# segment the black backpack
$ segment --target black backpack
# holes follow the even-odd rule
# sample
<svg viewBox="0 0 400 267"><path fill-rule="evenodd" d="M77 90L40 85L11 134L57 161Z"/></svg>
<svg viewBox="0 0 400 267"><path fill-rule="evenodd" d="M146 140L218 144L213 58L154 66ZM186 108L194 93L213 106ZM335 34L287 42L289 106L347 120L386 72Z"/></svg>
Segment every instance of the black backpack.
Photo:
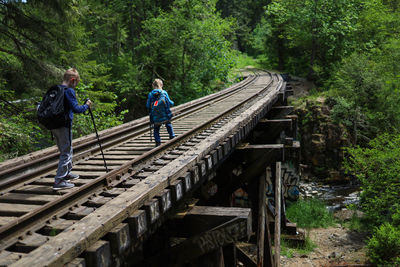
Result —
<svg viewBox="0 0 400 267"><path fill-rule="evenodd" d="M48 129L55 129L67 126L67 118L65 113L64 104L64 87L56 85L50 87L44 96L38 108L37 115L38 121Z"/></svg>

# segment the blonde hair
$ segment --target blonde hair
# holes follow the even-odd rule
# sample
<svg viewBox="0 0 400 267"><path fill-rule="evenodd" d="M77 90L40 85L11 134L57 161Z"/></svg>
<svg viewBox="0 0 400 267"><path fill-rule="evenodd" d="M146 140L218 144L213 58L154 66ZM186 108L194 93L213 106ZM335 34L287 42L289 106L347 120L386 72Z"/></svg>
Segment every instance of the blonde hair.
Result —
<svg viewBox="0 0 400 267"><path fill-rule="evenodd" d="M163 84L162 80L157 78L157 79L154 80L152 84L153 89L162 89L163 85Z"/></svg>
<svg viewBox="0 0 400 267"><path fill-rule="evenodd" d="M79 83L80 77L78 72L75 68L71 68L69 69L64 73L63 80L65 82L70 82L71 78L76 78Z"/></svg>

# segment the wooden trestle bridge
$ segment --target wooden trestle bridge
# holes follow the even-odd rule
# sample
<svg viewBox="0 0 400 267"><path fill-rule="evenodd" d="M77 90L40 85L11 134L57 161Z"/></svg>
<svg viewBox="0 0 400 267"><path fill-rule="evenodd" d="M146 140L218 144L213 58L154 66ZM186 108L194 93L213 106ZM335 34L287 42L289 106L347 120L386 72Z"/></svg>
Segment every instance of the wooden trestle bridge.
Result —
<svg viewBox="0 0 400 267"><path fill-rule="evenodd" d="M281 231L293 239L302 239L295 226L285 218L284 198L296 198L299 179L297 169L300 145L296 139L297 125L296 115L290 115L294 108L287 105L287 97L292 91L280 75L253 69L240 83L214 94L180 105L173 109L173 125L177 137L156 148L150 138L148 128L148 118L143 118L99 132L109 172L105 171L95 134L74 140L74 172L80 175L74 188L55 192L52 187L59 154L54 147L1 163L0 168L0 266L235 266L239 260L246 266L278 266L280 237ZM257 245L257 258L251 257L237 244L244 240ZM167 133L163 127L161 134L163 140L167 140Z"/></svg>

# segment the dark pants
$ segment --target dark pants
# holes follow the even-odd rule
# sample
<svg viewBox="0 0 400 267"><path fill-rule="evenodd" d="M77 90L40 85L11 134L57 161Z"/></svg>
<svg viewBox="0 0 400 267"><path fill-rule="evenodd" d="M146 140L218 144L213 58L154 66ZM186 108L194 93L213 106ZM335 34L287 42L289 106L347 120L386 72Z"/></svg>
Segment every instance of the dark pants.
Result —
<svg viewBox="0 0 400 267"><path fill-rule="evenodd" d="M154 138L156 143L160 143L161 141L160 134L160 130L161 124L154 124ZM170 121L166 121L168 122L165 122L165 125L169 134L169 138L171 139L175 137L175 136L172 125Z"/></svg>

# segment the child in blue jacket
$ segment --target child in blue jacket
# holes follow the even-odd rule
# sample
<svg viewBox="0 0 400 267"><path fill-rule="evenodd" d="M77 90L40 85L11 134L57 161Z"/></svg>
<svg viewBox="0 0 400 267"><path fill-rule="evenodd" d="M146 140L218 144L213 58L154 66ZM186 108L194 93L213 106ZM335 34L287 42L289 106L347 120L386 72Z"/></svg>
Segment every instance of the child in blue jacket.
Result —
<svg viewBox="0 0 400 267"><path fill-rule="evenodd" d="M59 161L53 189L56 190L64 189L74 187L74 184L68 181L79 178L79 175L71 173L73 152L72 147L72 124L74 113L84 113L93 103L89 100L83 105L79 105L76 98L76 94L74 89L80 81L80 77L78 71L74 68L69 68L64 74L63 82L60 86L64 88L64 107L67 120L65 125L59 128L51 130L54 137L60 153Z"/></svg>
<svg viewBox="0 0 400 267"><path fill-rule="evenodd" d="M149 111L150 119L150 123L154 124L154 137L157 147L161 144L160 132L160 128L163 123L166 127L169 134L170 139L174 138L175 136L172 125L170 121L172 117L172 113L170 107L174 105L174 103L169 97L167 92L162 89L163 83L161 79L155 79L152 84L153 90L149 93L146 105L146 107Z"/></svg>

